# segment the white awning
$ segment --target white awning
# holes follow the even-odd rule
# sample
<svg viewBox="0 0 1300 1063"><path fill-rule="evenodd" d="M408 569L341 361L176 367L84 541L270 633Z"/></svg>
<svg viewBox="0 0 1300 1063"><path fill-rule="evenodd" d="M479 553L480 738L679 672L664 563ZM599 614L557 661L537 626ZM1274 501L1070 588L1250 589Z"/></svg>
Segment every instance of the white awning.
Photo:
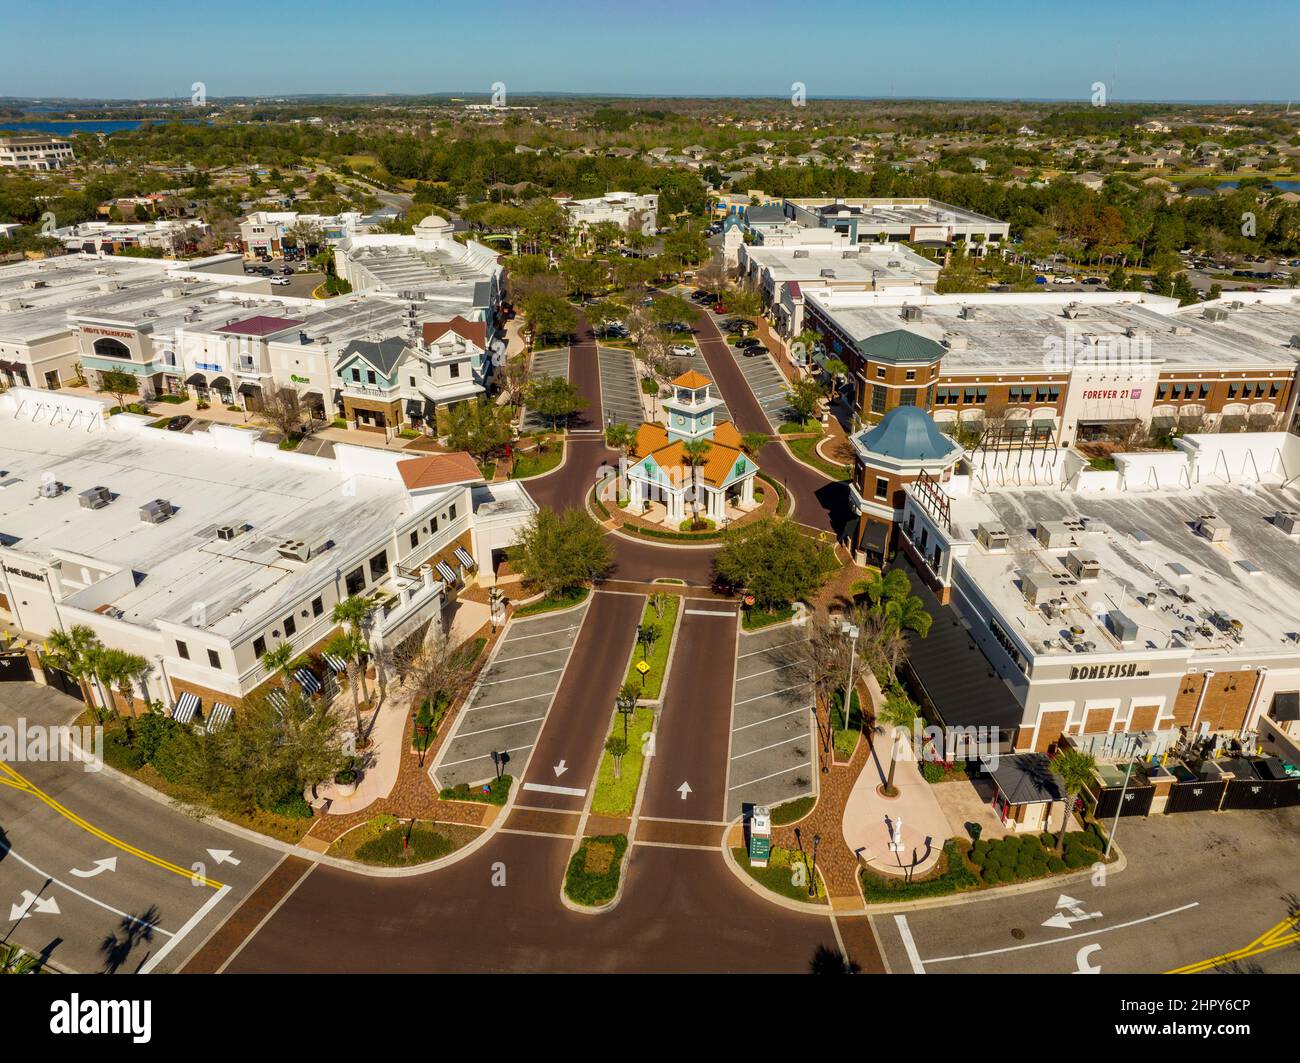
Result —
<svg viewBox="0 0 1300 1063"><path fill-rule="evenodd" d="M206 725L209 732L219 731L229 723L233 715L233 710L230 706L223 703L217 703L211 709L208 716Z"/></svg>
<svg viewBox="0 0 1300 1063"><path fill-rule="evenodd" d="M348 668L348 663L342 658L336 655L325 653L321 657L327 665L336 673L345 673Z"/></svg>
<svg viewBox="0 0 1300 1063"><path fill-rule="evenodd" d="M320 691L321 687L321 683L312 672L305 668L301 668L295 674L293 678L308 696L314 695Z"/></svg>
<svg viewBox="0 0 1300 1063"><path fill-rule="evenodd" d="M192 721L200 704L199 696L189 692L184 692L179 697L173 709L173 719L179 723L188 723Z"/></svg>
<svg viewBox="0 0 1300 1063"><path fill-rule="evenodd" d="M287 695L283 689L276 688L269 691L267 697L269 702L283 715L288 703Z"/></svg>
<svg viewBox="0 0 1300 1063"><path fill-rule="evenodd" d="M438 561L435 566L440 575L449 585L457 582L457 574L446 562Z"/></svg>
<svg viewBox="0 0 1300 1063"><path fill-rule="evenodd" d="M466 567L471 569L475 567L475 562L472 556L461 547L455 547L454 552L455 556L459 563Z"/></svg>

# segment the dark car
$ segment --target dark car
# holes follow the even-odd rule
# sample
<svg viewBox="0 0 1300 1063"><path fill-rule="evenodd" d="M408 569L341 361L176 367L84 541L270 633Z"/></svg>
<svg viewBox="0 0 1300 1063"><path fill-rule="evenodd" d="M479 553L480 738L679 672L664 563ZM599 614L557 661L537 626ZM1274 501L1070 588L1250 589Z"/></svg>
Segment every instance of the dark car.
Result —
<svg viewBox="0 0 1300 1063"><path fill-rule="evenodd" d="M262 266L257 269L257 273L263 276L269 277L273 275L274 272L272 268L268 266Z"/></svg>
<svg viewBox="0 0 1300 1063"><path fill-rule="evenodd" d="M188 415L180 415L170 419L167 425L168 431L183 431L194 419Z"/></svg>
<svg viewBox="0 0 1300 1063"><path fill-rule="evenodd" d="M296 273L294 267L284 266L281 271L282 275L288 276Z"/></svg>

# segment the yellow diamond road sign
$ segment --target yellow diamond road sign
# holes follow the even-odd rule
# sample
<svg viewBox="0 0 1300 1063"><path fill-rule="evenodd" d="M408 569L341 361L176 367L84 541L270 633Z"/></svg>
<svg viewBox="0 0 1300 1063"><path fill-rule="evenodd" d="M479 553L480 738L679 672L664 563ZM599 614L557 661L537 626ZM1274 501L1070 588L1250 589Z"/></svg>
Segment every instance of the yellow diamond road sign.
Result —
<svg viewBox="0 0 1300 1063"><path fill-rule="evenodd" d="M637 663L636 668L642 675L646 674L650 669L650 667L646 660L643 659Z"/></svg>

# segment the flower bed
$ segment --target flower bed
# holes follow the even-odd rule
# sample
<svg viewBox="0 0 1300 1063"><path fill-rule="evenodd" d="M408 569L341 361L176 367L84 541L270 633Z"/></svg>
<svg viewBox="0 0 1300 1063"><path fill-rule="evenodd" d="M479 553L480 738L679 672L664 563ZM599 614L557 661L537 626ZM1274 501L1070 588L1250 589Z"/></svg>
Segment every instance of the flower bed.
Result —
<svg viewBox="0 0 1300 1063"><path fill-rule="evenodd" d="M570 900L582 905L597 906L607 903L616 896L621 872L621 863L627 847L627 839L624 834L585 838L570 860L565 874L564 891Z"/></svg>

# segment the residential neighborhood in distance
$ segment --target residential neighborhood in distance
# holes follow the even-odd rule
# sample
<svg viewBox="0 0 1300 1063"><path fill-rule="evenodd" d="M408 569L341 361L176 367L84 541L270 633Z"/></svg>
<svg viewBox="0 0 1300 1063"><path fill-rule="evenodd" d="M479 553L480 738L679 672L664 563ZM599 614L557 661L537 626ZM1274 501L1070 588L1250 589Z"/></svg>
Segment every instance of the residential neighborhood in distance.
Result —
<svg viewBox="0 0 1300 1063"><path fill-rule="evenodd" d="M1153 1044L1249 1038L1285 1020L1264 997L1278 981L1157 979L1154 975L1300 974L1300 111L1292 105L1296 11L1266 4L1247 43L1201 0L1187 4L1168 55L1132 47L1163 29L1153 13L1099 0L1082 28L1062 11L940 12L963 44L917 65L913 47L932 38L899 9L872 12L870 62L852 62L825 32L863 17L836 0L814 20L730 6L698 25L675 10L586 12L576 25L508 0L493 10L368 11L379 42L330 9L313 13L311 33L350 41L347 71L247 36L248 18L107 21L74 0L58 22L5 14L16 48L0 78L0 902L9 904L0 972L63 974L24 983L36 1034L184 1045L196 998L270 1022L275 988L251 1001L219 975L329 975L328 994L367 974L469 975L532 975L527 1021L584 984L548 974L703 975L699 1020L751 1011L765 987L723 975L951 975L922 998L971 1022L1036 975L1101 974L1024 1010L1030 1030ZM723 46L727 28L762 24L785 56ZM37 55L152 54L155 63L58 66ZM86 974L202 975L119 992ZM851 1009L859 979L809 1000ZM400 978L389 1001L415 1004L430 987Z"/></svg>

